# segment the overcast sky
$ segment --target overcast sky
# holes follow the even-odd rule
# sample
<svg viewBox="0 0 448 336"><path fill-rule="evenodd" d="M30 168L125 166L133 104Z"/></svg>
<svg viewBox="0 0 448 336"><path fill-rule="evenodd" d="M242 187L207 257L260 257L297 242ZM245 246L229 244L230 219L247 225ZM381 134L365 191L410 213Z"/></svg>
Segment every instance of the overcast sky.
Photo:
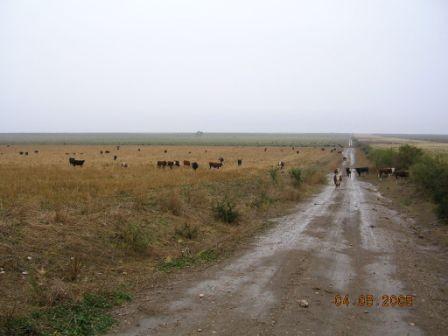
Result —
<svg viewBox="0 0 448 336"><path fill-rule="evenodd" d="M192 0L52 0L0 0L0 132L170 132L202 130L212 132L357 132L448 133L448 0Z"/></svg>

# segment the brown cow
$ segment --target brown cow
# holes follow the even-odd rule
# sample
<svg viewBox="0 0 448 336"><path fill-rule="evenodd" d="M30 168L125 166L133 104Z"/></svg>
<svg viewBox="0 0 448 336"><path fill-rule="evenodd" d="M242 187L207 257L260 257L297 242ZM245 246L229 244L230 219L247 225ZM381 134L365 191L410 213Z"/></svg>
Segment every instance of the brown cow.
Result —
<svg viewBox="0 0 448 336"><path fill-rule="evenodd" d="M242 159L238 159L237 161L237 165L240 166L242 165Z"/></svg>
<svg viewBox="0 0 448 336"><path fill-rule="evenodd" d="M174 164L175 166L180 167L180 161L176 160L175 159Z"/></svg>
<svg viewBox="0 0 448 336"><path fill-rule="evenodd" d="M157 161L157 167L160 168L165 168L167 165L167 161Z"/></svg>
<svg viewBox="0 0 448 336"><path fill-rule="evenodd" d="M378 178L381 179L385 176L387 177L393 175L394 171L395 173L395 168L379 168L378 171Z"/></svg>
<svg viewBox="0 0 448 336"><path fill-rule="evenodd" d="M222 163L218 162L209 162L209 166L210 170L212 168L218 169L222 167L223 165Z"/></svg>
<svg viewBox="0 0 448 336"><path fill-rule="evenodd" d="M219 157L218 160L221 164L224 162L224 158L223 157Z"/></svg>
<svg viewBox="0 0 448 336"><path fill-rule="evenodd" d="M183 163L184 166L190 166L190 161L186 160L184 160Z"/></svg>
<svg viewBox="0 0 448 336"><path fill-rule="evenodd" d="M174 162L172 161L167 161L167 165L171 170L174 166Z"/></svg>

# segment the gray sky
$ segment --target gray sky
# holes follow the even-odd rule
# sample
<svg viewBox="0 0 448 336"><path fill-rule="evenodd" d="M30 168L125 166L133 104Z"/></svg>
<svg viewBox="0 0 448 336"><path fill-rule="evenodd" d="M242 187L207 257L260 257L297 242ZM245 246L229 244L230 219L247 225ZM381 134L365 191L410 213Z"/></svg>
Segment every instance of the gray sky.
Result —
<svg viewBox="0 0 448 336"><path fill-rule="evenodd" d="M174 132L178 131L289 132L369 132L448 133L448 0L224 0L220 1L202 0L71 0L0 0L0 132L68 132L73 131Z"/></svg>

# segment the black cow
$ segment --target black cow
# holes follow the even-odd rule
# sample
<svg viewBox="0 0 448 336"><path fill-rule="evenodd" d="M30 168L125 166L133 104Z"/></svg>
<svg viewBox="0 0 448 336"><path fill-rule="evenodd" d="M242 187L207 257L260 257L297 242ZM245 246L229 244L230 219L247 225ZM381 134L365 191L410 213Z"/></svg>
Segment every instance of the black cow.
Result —
<svg viewBox="0 0 448 336"><path fill-rule="evenodd" d="M174 164L174 162L172 161L167 161L167 165L171 170L173 168Z"/></svg>
<svg viewBox="0 0 448 336"><path fill-rule="evenodd" d="M197 162L192 162L191 165L192 169L194 170L198 169L199 166Z"/></svg>
<svg viewBox="0 0 448 336"><path fill-rule="evenodd" d="M367 174L369 173L369 168L367 167L358 167L356 168L355 169L357 173L359 177L360 176L364 173Z"/></svg>
<svg viewBox="0 0 448 336"><path fill-rule="evenodd" d="M174 163L175 166L180 167L180 161L179 160L175 160Z"/></svg>
<svg viewBox="0 0 448 336"><path fill-rule="evenodd" d="M237 165L240 166L242 165L242 159L238 159L237 161Z"/></svg>
<svg viewBox="0 0 448 336"><path fill-rule="evenodd" d="M76 166L80 166L82 167L85 161L86 160L76 160L75 158L71 157L69 159L69 164L75 167Z"/></svg>
<svg viewBox="0 0 448 336"><path fill-rule="evenodd" d="M346 167L346 175L349 177L351 177L351 169L348 167Z"/></svg>
<svg viewBox="0 0 448 336"><path fill-rule="evenodd" d="M399 171L395 171L393 174L398 181L398 178L405 178L409 177L409 172L407 171L401 170L397 170Z"/></svg>
<svg viewBox="0 0 448 336"><path fill-rule="evenodd" d="M117 155L114 155L113 159L114 161L117 160Z"/></svg>

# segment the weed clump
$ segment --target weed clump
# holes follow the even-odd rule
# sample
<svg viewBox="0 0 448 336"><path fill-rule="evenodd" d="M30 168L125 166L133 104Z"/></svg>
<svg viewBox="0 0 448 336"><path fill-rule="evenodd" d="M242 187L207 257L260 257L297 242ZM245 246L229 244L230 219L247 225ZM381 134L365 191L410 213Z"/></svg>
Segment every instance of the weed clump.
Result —
<svg viewBox="0 0 448 336"><path fill-rule="evenodd" d="M234 223L239 218L239 214L234 205L228 200L224 200L222 201L218 201L214 207L213 210L216 218L226 223Z"/></svg>
<svg viewBox="0 0 448 336"><path fill-rule="evenodd" d="M297 187L299 187L303 182L302 170L299 168L292 168L289 170L289 174L293 182L293 185Z"/></svg>
<svg viewBox="0 0 448 336"><path fill-rule="evenodd" d="M197 226L192 226L188 223L184 223L184 225L175 229L175 235L191 240L196 238L198 235L198 231L199 231Z"/></svg>

